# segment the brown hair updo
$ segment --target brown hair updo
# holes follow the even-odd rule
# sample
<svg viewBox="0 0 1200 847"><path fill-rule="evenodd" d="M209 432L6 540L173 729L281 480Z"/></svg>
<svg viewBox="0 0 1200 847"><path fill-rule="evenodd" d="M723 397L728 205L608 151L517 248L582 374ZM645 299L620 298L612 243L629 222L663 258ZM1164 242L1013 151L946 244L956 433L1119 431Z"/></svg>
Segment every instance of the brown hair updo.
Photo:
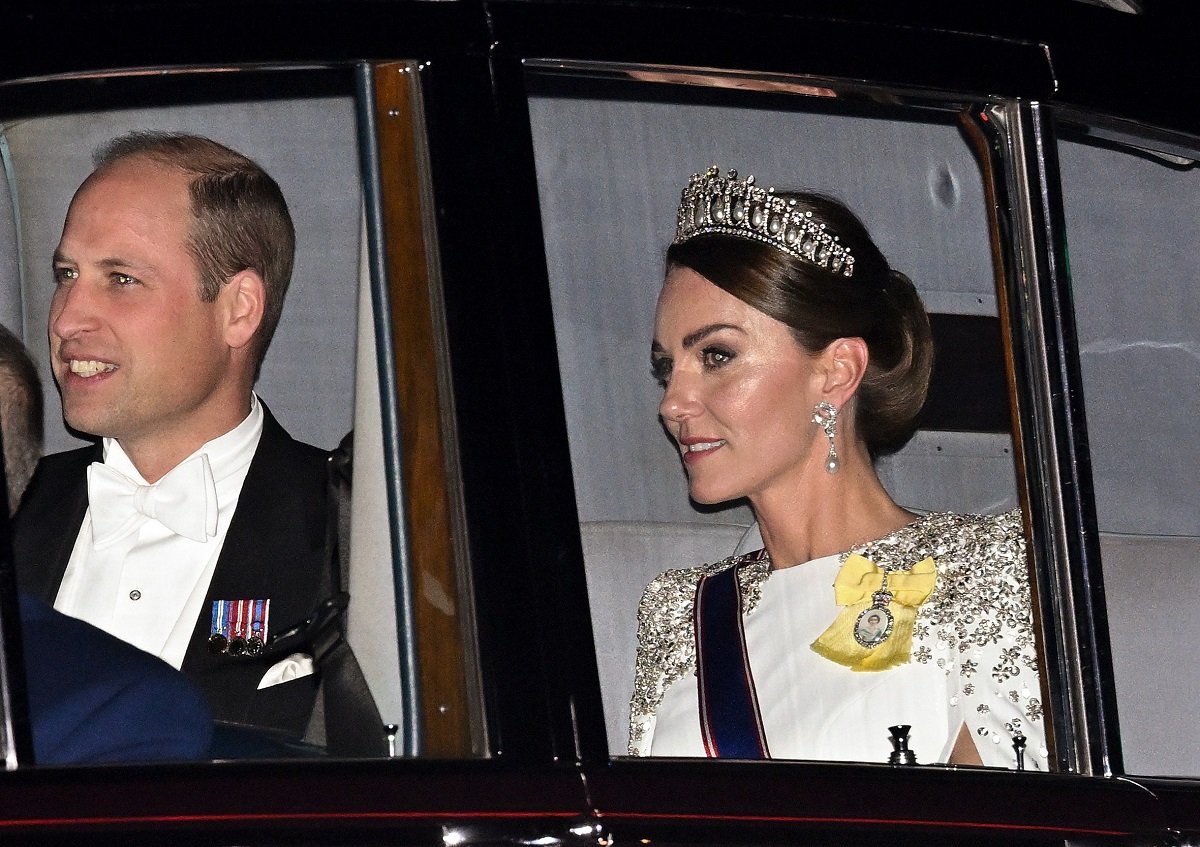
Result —
<svg viewBox="0 0 1200 847"><path fill-rule="evenodd" d="M669 247L666 266L685 266L749 305L788 326L800 345L814 355L838 338L861 337L869 349L868 367L856 394L855 427L873 459L899 450L911 437L927 394L934 353L928 317L912 282L901 272L892 270L859 219L841 203L824 195L796 192L777 192L783 199L794 200L799 211L809 211L849 248L855 260L852 278L792 256L768 244L733 235L705 233Z"/></svg>

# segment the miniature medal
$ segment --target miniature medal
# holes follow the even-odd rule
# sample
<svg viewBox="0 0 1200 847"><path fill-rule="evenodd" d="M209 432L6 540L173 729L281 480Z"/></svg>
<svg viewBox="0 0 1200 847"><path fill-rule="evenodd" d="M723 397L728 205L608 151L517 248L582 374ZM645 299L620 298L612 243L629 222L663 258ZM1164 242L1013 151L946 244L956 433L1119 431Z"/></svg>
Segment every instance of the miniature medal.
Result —
<svg viewBox="0 0 1200 847"><path fill-rule="evenodd" d="M264 640L266 636L266 610L269 605L269 601L261 600L254 600L253 605L253 614L250 627L251 632L246 645L246 653L251 656L257 656L262 653L264 646Z"/></svg>
<svg viewBox="0 0 1200 847"><path fill-rule="evenodd" d="M215 654L225 654L235 657L243 656L252 657L262 654L267 636L270 601L258 599L214 600L212 608L212 620L208 642L209 650Z"/></svg>

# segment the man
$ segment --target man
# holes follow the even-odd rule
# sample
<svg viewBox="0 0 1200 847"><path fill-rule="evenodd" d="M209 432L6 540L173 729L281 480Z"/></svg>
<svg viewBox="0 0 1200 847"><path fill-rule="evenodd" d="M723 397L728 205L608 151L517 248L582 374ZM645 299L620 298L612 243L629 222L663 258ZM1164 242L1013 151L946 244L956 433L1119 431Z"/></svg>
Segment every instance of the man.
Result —
<svg viewBox="0 0 1200 847"><path fill-rule="evenodd" d="M202 694L192 683L165 663L85 623L60 614L32 596L19 597L20 630L35 763L66 764L196 759L208 756L213 727ZM10 513L16 509L40 455L42 442L42 390L35 366L20 340L0 325L0 440L3 444L3 474Z"/></svg>
<svg viewBox="0 0 1200 847"><path fill-rule="evenodd" d="M202 686L216 719L304 734L317 693L311 620L336 591L326 550L326 454L289 437L251 390L280 315L292 268L295 232L282 194L275 181L250 159L210 140L190 135L137 133L118 138L96 156L96 169L75 193L53 261L56 286L49 314L50 353L67 425L103 440L99 445L48 457L41 462L17 522L14 547L21 587L180 668Z"/></svg>

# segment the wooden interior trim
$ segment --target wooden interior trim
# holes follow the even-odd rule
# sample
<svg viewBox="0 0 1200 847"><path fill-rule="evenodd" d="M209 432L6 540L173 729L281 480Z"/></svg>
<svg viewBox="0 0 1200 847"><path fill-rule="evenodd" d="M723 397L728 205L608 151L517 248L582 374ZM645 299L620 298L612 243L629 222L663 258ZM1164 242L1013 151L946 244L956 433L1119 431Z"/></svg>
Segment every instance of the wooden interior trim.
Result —
<svg viewBox="0 0 1200 847"><path fill-rule="evenodd" d="M427 222L433 217L424 213L424 175L428 174L417 65L410 63L385 63L374 68L376 125L384 230L384 249L390 303L396 397L400 420L399 445L404 487L403 519L407 522L419 672L418 688L423 727L418 754L430 757L471 757L479 752L472 736L467 660L475 653L467 646L467 601L461 590L454 532L455 484L450 471L455 467L452 429L447 412L453 405L440 373L447 369L434 260L428 253Z"/></svg>

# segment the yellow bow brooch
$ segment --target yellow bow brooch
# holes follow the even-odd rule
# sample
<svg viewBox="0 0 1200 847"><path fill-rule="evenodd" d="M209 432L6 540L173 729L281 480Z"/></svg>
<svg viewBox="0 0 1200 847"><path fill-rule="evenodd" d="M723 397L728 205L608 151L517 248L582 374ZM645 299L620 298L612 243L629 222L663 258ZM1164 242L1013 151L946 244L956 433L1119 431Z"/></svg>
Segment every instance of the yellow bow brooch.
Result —
<svg viewBox="0 0 1200 847"><path fill-rule="evenodd" d="M936 580L935 561L927 557L907 571L885 571L861 555L854 554L847 559L836 577L834 585L836 605L844 607L832 624L812 643L811 648L823 657L856 671L881 671L906 663L910 658L913 628L917 609L930 595Z"/></svg>

